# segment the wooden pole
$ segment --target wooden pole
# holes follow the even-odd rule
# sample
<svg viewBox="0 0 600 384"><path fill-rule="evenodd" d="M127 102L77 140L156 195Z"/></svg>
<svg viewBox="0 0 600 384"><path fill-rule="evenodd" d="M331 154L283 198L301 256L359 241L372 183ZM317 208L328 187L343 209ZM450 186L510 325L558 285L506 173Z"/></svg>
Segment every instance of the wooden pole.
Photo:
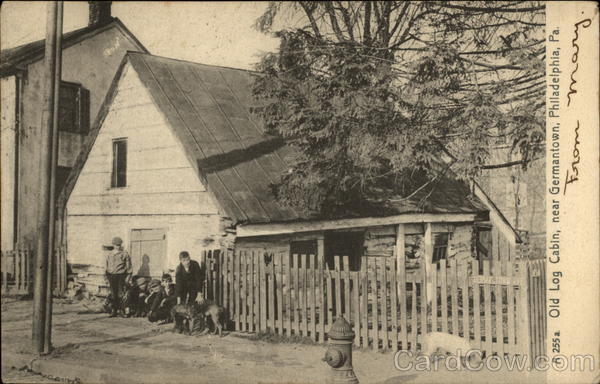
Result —
<svg viewBox="0 0 600 384"><path fill-rule="evenodd" d="M54 76L56 65L55 55L56 45L56 20L58 9L57 1L51 1L47 6L46 33L46 45L44 62L46 74L44 92L44 103L42 113L41 131L42 135L42 145L40 153L40 196L38 202L38 234L35 261L35 274L33 284L33 326L32 339L34 351L40 354L44 352L46 313L46 297L48 274L48 232L50 179L50 173L52 165L52 124L54 117Z"/></svg>
<svg viewBox="0 0 600 384"><path fill-rule="evenodd" d="M50 177L52 164L52 153L51 148L53 143L52 128L54 109L54 76L56 64L55 56L57 28L56 23L58 8L57 1L47 3L47 26L45 46L45 69L46 73L41 128L42 144L40 152L40 195L38 203L38 236L37 241L34 277L34 292L32 342L34 350L40 354L44 352L46 312L48 254Z"/></svg>
<svg viewBox="0 0 600 384"><path fill-rule="evenodd" d="M433 295L432 297L433 290L431 286L431 269L435 267L432 263L433 261L433 243L432 224L428 222L425 225L424 241L425 249L425 256L423 261L425 268L424 270L425 272L423 279L423 285L427 288L426 303L423 308L427 312L427 305L431 305Z"/></svg>
<svg viewBox="0 0 600 384"><path fill-rule="evenodd" d="M54 270L58 265L54 262L56 253L56 216L57 212L56 199L56 172L58 164L58 156L59 134L58 130L59 116L60 87L62 70L62 40L63 18L63 1L57 1L56 24L56 38L54 55L55 65L55 71L53 74L54 86L53 115L51 131L52 131L52 143L50 149L51 157L49 204L48 235L48 253L47 282L46 299L44 343L44 353L50 353L52 349L51 337L52 329L52 315L54 280L53 278Z"/></svg>

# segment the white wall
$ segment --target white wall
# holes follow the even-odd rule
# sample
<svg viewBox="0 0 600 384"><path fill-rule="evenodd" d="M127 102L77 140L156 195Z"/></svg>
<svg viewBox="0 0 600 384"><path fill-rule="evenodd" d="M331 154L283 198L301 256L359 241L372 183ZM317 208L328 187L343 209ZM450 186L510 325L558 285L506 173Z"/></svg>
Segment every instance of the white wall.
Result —
<svg viewBox="0 0 600 384"><path fill-rule="evenodd" d="M190 252L191 258L200 261L201 251L218 248L219 236L215 236L215 230L219 224L219 217L215 215L193 215L187 216L173 215L151 216L92 216L88 215L78 216L69 215L67 223L68 255L68 263L89 264L103 267L105 255L101 248L101 244L110 244L112 237L117 236L122 238L126 249L130 250L130 235L132 229L164 229L166 233L166 255L167 259L164 264L165 270L174 269L179 262L178 258L179 252L185 250ZM213 242L204 242L207 238L215 240Z"/></svg>
<svg viewBox="0 0 600 384"><path fill-rule="evenodd" d="M68 262L75 263L102 265L103 261L101 245L109 243L113 236L120 236L128 249L131 229L166 229L168 266L174 266L178 261L178 253L182 250L188 250L197 258L201 249L211 249L218 243L220 236L219 224L220 218L217 206L200 181L186 156L182 146L174 135L132 67L127 64L120 79L117 92L87 160L81 172L67 204L67 232ZM117 138L127 138L127 186L123 188L111 188L112 152L112 141ZM212 244L206 238L215 240Z"/></svg>
<svg viewBox="0 0 600 384"><path fill-rule="evenodd" d="M0 171L1 183L0 187L1 235L1 250L9 250L13 248L14 225L14 219L15 155L15 148L16 126L15 122L16 112L16 80L15 76L11 76L0 79L0 128L1 132L0 143L0 161L1 167Z"/></svg>

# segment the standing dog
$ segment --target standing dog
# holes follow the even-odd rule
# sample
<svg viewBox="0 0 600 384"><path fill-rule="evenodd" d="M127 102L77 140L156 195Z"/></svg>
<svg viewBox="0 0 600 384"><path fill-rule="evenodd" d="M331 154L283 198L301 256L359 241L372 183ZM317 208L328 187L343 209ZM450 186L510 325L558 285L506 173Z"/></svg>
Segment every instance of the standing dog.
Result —
<svg viewBox="0 0 600 384"><path fill-rule="evenodd" d="M208 300L199 299L198 306L198 312L204 317L205 321L210 318L214 326L214 334L219 334L217 335L222 336L225 313L224 308L213 302ZM207 327L205 332L208 332L208 327Z"/></svg>
<svg viewBox="0 0 600 384"><path fill-rule="evenodd" d="M200 298L198 302L186 305L180 304L174 306L171 311L171 316L175 324L174 328L176 332L181 333L185 330L190 336L195 330L205 329L201 334L205 334L210 330L207 326L207 320L210 318L214 326L214 334L223 335L223 329L225 310L217 304L211 301L206 301Z"/></svg>
<svg viewBox="0 0 600 384"><path fill-rule="evenodd" d="M459 336L441 332L432 332L425 335L423 341L423 348L422 352L425 356L434 357L437 355L444 355L449 354L460 357L464 366L468 366L466 364L467 357L470 364L478 363L482 357L480 351L470 352L475 350L468 339Z"/></svg>
<svg viewBox="0 0 600 384"><path fill-rule="evenodd" d="M203 327L203 317L198 310L197 303L187 305L183 304L178 304L174 306L171 310L171 317L174 322L174 329L177 333L181 333L185 330L188 335L191 335L199 326Z"/></svg>

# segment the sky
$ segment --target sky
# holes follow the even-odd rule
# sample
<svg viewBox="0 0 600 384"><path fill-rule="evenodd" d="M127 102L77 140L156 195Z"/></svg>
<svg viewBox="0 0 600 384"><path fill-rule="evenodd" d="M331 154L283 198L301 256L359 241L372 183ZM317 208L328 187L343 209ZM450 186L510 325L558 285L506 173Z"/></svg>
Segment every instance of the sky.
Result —
<svg viewBox="0 0 600 384"><path fill-rule="evenodd" d="M278 41L255 30L253 24L266 8L267 2L126 2L112 1L112 15L119 18L152 54L208 64L250 69L259 61L261 53L275 50L278 45ZM46 2L18 1L4 1L0 9L0 44L3 49L16 46L44 38L46 25ZM63 33L86 26L88 21L88 1L65 2Z"/></svg>

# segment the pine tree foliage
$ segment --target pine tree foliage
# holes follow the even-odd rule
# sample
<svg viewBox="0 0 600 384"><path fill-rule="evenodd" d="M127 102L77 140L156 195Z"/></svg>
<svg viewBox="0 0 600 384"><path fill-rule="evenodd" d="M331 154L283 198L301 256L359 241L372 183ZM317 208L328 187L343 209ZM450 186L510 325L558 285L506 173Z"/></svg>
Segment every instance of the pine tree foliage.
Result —
<svg viewBox="0 0 600 384"><path fill-rule="evenodd" d="M256 77L253 93L262 103L255 111L263 118L270 133L282 136L298 155L291 169L274 188L281 201L294 206L321 212L377 198L383 190L392 188L402 196L408 196L448 173L450 163L453 175L466 180L479 175L482 169L520 164L525 167L543 152L544 135L545 49L543 37L545 9L542 2L472 2L342 1L320 2L297 1L293 2L270 2L266 11L257 21L257 28L278 37L281 41L279 53L265 54L257 68L263 75ZM490 147L508 146L512 160L504 164L490 164Z"/></svg>

